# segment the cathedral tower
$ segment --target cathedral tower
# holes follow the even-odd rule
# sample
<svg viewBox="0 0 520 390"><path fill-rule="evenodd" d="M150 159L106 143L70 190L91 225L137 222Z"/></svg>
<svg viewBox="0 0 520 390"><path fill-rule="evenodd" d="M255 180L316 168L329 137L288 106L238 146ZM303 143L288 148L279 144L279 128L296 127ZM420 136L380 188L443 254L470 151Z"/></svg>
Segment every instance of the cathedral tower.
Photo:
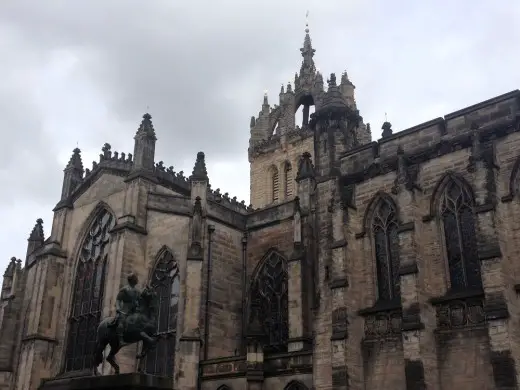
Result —
<svg viewBox="0 0 520 390"><path fill-rule="evenodd" d="M295 179L299 160L304 152L313 155L315 150L313 132L310 125L312 111L318 112L323 104L332 99L339 101L351 110L356 111L354 92L355 87L349 79L346 73L343 73L339 86L334 81L334 88L329 92L325 92L323 77L316 67L314 60L315 53L307 25L303 46L300 50L303 58L299 72L295 72L294 83L282 85L279 95L279 103L271 107L266 91L261 110L257 117L252 116L250 124L249 158L250 166L250 202L254 208L260 208L293 199L298 194ZM371 142L371 136L361 119L350 142L348 147ZM301 126L296 125L296 116L301 111Z"/></svg>

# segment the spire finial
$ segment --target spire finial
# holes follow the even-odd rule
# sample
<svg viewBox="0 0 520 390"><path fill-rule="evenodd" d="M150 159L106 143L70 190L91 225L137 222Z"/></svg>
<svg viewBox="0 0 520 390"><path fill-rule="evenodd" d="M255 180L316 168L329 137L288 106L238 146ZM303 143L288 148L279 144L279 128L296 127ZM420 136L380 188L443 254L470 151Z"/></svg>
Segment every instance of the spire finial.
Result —
<svg viewBox="0 0 520 390"><path fill-rule="evenodd" d="M306 21L305 25L306 25L305 31L308 35L309 31L309 10L307 10L306 13Z"/></svg>
<svg viewBox="0 0 520 390"><path fill-rule="evenodd" d="M385 122L388 122L387 114L385 111Z"/></svg>
<svg viewBox="0 0 520 390"><path fill-rule="evenodd" d="M189 178L192 180L203 180L207 181L208 180L208 176L205 161L205 155L203 152L199 152L198 151L196 160L191 177Z"/></svg>

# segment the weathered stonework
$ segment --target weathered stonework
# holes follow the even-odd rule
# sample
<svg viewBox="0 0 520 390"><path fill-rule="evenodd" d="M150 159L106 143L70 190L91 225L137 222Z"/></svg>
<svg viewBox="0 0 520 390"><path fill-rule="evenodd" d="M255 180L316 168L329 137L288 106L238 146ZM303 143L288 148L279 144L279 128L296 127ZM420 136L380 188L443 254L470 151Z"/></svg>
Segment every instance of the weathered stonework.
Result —
<svg viewBox="0 0 520 390"><path fill-rule="evenodd" d="M517 389L520 366L520 243L520 91L514 91L398 133L385 121L381 140L374 141L356 106L353 85L345 73L338 82L334 74L325 82L313 63L314 50L307 32L302 50L303 61L293 83L282 88L279 105L271 108L265 95L262 110L250 123L251 206L211 188L204 153L198 153L191 176L154 162L156 137L150 115L146 114L135 136L134 154L116 153L107 143L91 169L84 169L80 149L75 149L64 173L63 187L48 237L44 238L43 221L38 220L29 238L25 262L14 257L5 271L0 302L0 390L36 390L43 379L54 378L62 384L89 371L89 356L70 346L92 335L70 338L72 324L95 315L103 318L114 314L115 297L128 272L135 271L143 285L172 270L158 269L158 261L167 253L176 270L167 294L168 322L161 331L160 357L144 367L157 376L170 377L174 388L186 390L281 389L498 390ZM105 262L99 289L89 290L98 309L86 313L77 302L80 270L86 260L86 238L99 236L99 215L111 216L107 228L101 245ZM117 359L124 374L136 371L136 345L122 350ZM304 116L301 129L295 126L294 112L302 104ZM460 251L448 240L460 231ZM459 279L453 258L466 267ZM106 363L100 368L104 376L112 373ZM453 214L462 222L453 230Z"/></svg>

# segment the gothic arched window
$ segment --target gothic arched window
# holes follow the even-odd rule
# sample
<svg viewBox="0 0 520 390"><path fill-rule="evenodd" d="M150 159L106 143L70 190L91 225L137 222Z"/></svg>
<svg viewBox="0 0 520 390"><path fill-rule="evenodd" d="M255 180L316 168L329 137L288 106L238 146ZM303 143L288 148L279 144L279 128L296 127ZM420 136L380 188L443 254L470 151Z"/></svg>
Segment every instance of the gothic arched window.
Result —
<svg viewBox="0 0 520 390"><path fill-rule="evenodd" d="M307 387L302 383L298 381L294 380L295 381L291 381L284 389L285 390L307 390Z"/></svg>
<svg viewBox="0 0 520 390"><path fill-rule="evenodd" d="M285 187L285 198L290 198L293 194L293 185L292 168L291 163L287 161L284 165L284 169Z"/></svg>
<svg viewBox="0 0 520 390"><path fill-rule="evenodd" d="M400 298L399 251L398 224L396 210L394 203L390 200L382 197L377 202L374 211L372 222L372 230L375 248L375 253L377 280L378 298L379 301L385 301L396 300Z"/></svg>
<svg viewBox="0 0 520 390"><path fill-rule="evenodd" d="M91 368L96 339L96 330L101 318L102 304L105 281L106 268L108 253L108 246L110 238L110 231L115 224L115 217L103 207L97 214L81 247L75 278L69 323L68 339L66 351L65 371L76 371Z"/></svg>
<svg viewBox="0 0 520 390"><path fill-rule="evenodd" d="M288 285L287 262L281 255L274 251L270 251L263 261L263 263L256 276L253 283L251 293L251 315L250 322L258 321L260 325L263 337L263 342L266 352L283 352L287 350L288 332Z"/></svg>
<svg viewBox="0 0 520 390"><path fill-rule="evenodd" d="M482 288L480 262L478 258L475 222L473 211L473 199L470 189L462 182L454 178L449 178L440 199L440 214L443 226L450 286L451 291L458 291L470 288L478 289Z"/></svg>
<svg viewBox="0 0 520 390"><path fill-rule="evenodd" d="M271 202L275 202L279 200L279 173L277 168L273 166L272 165L270 173L271 185Z"/></svg>
<svg viewBox="0 0 520 390"><path fill-rule="evenodd" d="M154 375L172 377L174 372L174 364L179 301L180 289L180 282L178 265L170 251L165 249L159 256L151 280L151 285L157 294L158 306L157 320L159 339L155 349L147 354L145 366L147 373Z"/></svg>

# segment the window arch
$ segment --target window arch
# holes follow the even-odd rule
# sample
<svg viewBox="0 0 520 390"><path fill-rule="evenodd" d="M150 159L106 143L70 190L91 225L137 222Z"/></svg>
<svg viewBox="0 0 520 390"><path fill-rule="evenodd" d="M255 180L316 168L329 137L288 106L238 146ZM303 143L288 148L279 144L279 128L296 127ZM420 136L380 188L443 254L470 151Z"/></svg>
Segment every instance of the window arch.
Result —
<svg viewBox="0 0 520 390"><path fill-rule="evenodd" d="M288 198L292 196L294 191L294 181L292 175L292 166L290 162L286 161L284 164L284 168L285 190L285 198Z"/></svg>
<svg viewBox="0 0 520 390"><path fill-rule="evenodd" d="M289 382L284 389L285 390L305 390L309 389L302 383L296 380L292 380L294 381Z"/></svg>
<svg viewBox="0 0 520 390"><path fill-rule="evenodd" d="M287 351L288 332L288 285L287 262L285 258L272 249L264 258L253 282L251 289L251 312L250 323L256 320L260 324L263 337L263 344L265 352L283 352Z"/></svg>
<svg viewBox="0 0 520 390"><path fill-rule="evenodd" d="M174 372L174 361L176 341L176 335L178 319L178 310L180 291L180 281L178 265L173 255L170 250L163 248L158 255L158 260L153 271L150 284L155 291L157 295L158 302L157 331L160 336L155 349L147 354L145 365L146 373L154 375L172 377Z"/></svg>
<svg viewBox="0 0 520 390"><path fill-rule="evenodd" d="M397 210L395 204L389 196L378 195L375 200L371 223L371 230L374 242L377 285L378 301L386 301L399 300L400 296L400 280L399 269L400 265Z"/></svg>
<svg viewBox="0 0 520 390"><path fill-rule="evenodd" d="M438 200L439 211L444 237L444 242L446 251L450 290L457 291L468 289L482 289L480 262L478 258L475 221L473 209L474 205L474 200L471 189L466 183L454 176L450 175L445 177L441 183L443 187Z"/></svg>
<svg viewBox="0 0 520 390"><path fill-rule="evenodd" d="M272 166L270 170L270 181L271 193L270 198L271 196L271 202L277 202L279 199L279 174L278 169L274 166Z"/></svg>
<svg viewBox="0 0 520 390"><path fill-rule="evenodd" d="M101 208L96 212L87 234L82 243L80 250L78 263L76 271L70 317L68 323L68 338L66 350L65 372L82 370L92 367L91 357L94 353L96 338L96 330L101 318L102 305L105 282L108 247L110 239L110 231L115 224L115 217L105 208Z"/></svg>

